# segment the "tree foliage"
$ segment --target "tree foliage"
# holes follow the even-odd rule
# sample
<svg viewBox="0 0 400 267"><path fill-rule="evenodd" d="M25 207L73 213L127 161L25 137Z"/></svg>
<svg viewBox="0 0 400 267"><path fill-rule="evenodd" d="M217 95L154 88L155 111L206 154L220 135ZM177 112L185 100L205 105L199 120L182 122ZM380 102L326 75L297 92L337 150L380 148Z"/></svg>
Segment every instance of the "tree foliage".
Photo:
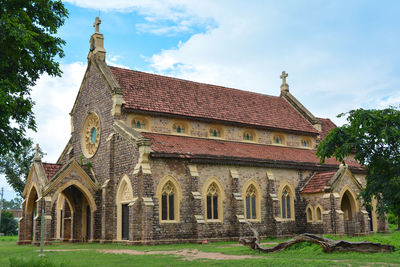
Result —
<svg viewBox="0 0 400 267"><path fill-rule="evenodd" d="M11 201L3 200L2 209L6 209L4 210L11 209L21 209L21 207L22 199L17 197L14 197L16 198L9 200Z"/></svg>
<svg viewBox="0 0 400 267"><path fill-rule="evenodd" d="M0 0L0 119L0 157L10 152L17 153L24 146L28 146L30 141L25 138L26 129L37 130L32 109L34 103L30 96L30 90L42 73L46 73L52 76L60 76L61 72L56 58L64 56L62 48L65 42L55 35L59 27L63 25L64 21L68 14L61 1L43 0Z"/></svg>
<svg viewBox="0 0 400 267"><path fill-rule="evenodd" d="M9 185L21 196L24 189L29 172L32 165L33 159L35 155L35 150L31 141L28 138L28 144L20 148L18 152L13 152L11 151L2 157L0 157L0 173L4 174ZM39 150L39 156L44 154Z"/></svg>
<svg viewBox="0 0 400 267"><path fill-rule="evenodd" d="M6 235L16 235L18 232L18 225L16 220L13 216L12 213L5 211L7 210L2 210L1 222L0 229L0 233L4 233Z"/></svg>
<svg viewBox="0 0 400 267"><path fill-rule="evenodd" d="M388 108L381 110L367 110L361 109L353 110L345 114L340 114L339 116L348 115L346 124L331 131L318 147L317 152L317 156L321 158L321 163L323 163L325 158L334 157L343 163L345 158L350 155L354 155L355 159L365 166L367 172L366 179L367 183L360 195L368 206L374 196L378 201L377 210L380 215L391 211L398 216L400 215L400 111L396 108Z"/></svg>

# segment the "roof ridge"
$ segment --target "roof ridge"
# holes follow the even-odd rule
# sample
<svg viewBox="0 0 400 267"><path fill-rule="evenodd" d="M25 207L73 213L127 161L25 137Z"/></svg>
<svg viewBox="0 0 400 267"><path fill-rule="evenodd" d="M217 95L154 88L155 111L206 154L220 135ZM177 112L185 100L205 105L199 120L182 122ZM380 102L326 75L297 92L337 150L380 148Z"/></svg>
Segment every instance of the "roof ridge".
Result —
<svg viewBox="0 0 400 267"><path fill-rule="evenodd" d="M181 78L164 75L142 71L136 70L107 65L108 67L116 69L140 73L157 76L160 77L172 79L180 81L187 82L195 84L212 86L221 88L226 89L233 90L250 94L258 95L275 98L282 98L279 96L277 96L266 94L256 92L248 91L247 90L230 87L213 84L193 81Z"/></svg>

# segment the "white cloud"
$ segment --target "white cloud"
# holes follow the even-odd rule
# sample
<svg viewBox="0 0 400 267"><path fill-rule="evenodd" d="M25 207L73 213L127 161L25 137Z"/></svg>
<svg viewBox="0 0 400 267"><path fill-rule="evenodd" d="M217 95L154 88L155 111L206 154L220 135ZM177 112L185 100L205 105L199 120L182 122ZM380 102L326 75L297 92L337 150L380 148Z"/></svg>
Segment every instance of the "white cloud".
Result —
<svg viewBox="0 0 400 267"><path fill-rule="evenodd" d="M106 59L107 66L108 65L122 68L129 69L130 69L130 67L119 63L119 61L122 57L119 55L115 55L107 54Z"/></svg>
<svg viewBox="0 0 400 267"><path fill-rule="evenodd" d="M52 77L44 74L38 81L36 85L32 90L32 97L35 102L34 111L37 123L37 132L28 134L33 137L34 141L39 144L46 155L42 160L54 163L58 158L69 139L71 134L70 116L69 115L80 87L86 68L86 63L78 62L68 64L61 64L61 69L63 73L62 77Z"/></svg>
<svg viewBox="0 0 400 267"><path fill-rule="evenodd" d="M85 8L89 8L106 12L117 12L126 13L137 12L142 15L146 23L136 23L136 29L140 32L149 32L155 34L164 34L173 35L179 32L184 32L191 31L194 26L207 23L209 16L199 13L197 7L203 6L202 1L163 0L117 0L113 1L99 0L66 0L66 2Z"/></svg>

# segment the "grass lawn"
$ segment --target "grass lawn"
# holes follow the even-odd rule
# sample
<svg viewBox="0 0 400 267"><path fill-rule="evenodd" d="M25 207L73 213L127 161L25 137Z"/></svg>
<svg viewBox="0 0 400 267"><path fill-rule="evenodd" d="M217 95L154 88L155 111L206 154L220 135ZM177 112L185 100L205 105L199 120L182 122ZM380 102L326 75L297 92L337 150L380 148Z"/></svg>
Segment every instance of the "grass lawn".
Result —
<svg viewBox="0 0 400 267"><path fill-rule="evenodd" d="M400 266L400 231L387 234L377 234L361 237L344 237L343 239L354 241L365 240L390 244L396 246L396 251L391 253L335 253L329 254L323 253L319 246L307 243L298 244L285 251L268 254L261 254L250 249L239 245L235 242L219 242L207 244L183 244L148 246L130 246L119 244L80 244L57 243L45 247L45 250L52 250L45 253L43 258L38 257L39 248L28 245L24 246L16 245L17 237L0 237L0 266L39 266L43 267L52 266L110 266L114 267L131 266L258 266L381 266ZM271 246L275 243L282 242L284 239L268 239L261 242L269 242L264 246ZM102 250L124 250L124 254L111 254L102 252ZM239 259L229 259L236 256L231 255L251 256L249 258ZM224 257L228 259L215 260L215 255ZM326 236L335 239L341 239L338 237Z"/></svg>

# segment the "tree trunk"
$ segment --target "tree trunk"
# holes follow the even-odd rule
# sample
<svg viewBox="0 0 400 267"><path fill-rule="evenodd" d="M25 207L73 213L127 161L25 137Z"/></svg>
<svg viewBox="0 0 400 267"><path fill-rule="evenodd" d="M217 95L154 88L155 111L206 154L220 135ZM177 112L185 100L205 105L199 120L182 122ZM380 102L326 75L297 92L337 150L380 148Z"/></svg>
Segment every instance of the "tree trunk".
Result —
<svg viewBox="0 0 400 267"><path fill-rule="evenodd" d="M263 253L268 253L281 251L288 248L294 244L304 242L308 242L320 245L324 252L329 253L336 251L344 251L367 252L390 252L394 251L394 246L364 241L362 242L352 242L341 240L337 241L319 236L312 234L307 234L307 233L299 235L287 241L281 243L273 247L265 248L261 247L260 244L259 235L256 229L248 222L247 222L250 228L254 234L254 237L250 238L245 238L241 237L238 242L242 244Z"/></svg>

